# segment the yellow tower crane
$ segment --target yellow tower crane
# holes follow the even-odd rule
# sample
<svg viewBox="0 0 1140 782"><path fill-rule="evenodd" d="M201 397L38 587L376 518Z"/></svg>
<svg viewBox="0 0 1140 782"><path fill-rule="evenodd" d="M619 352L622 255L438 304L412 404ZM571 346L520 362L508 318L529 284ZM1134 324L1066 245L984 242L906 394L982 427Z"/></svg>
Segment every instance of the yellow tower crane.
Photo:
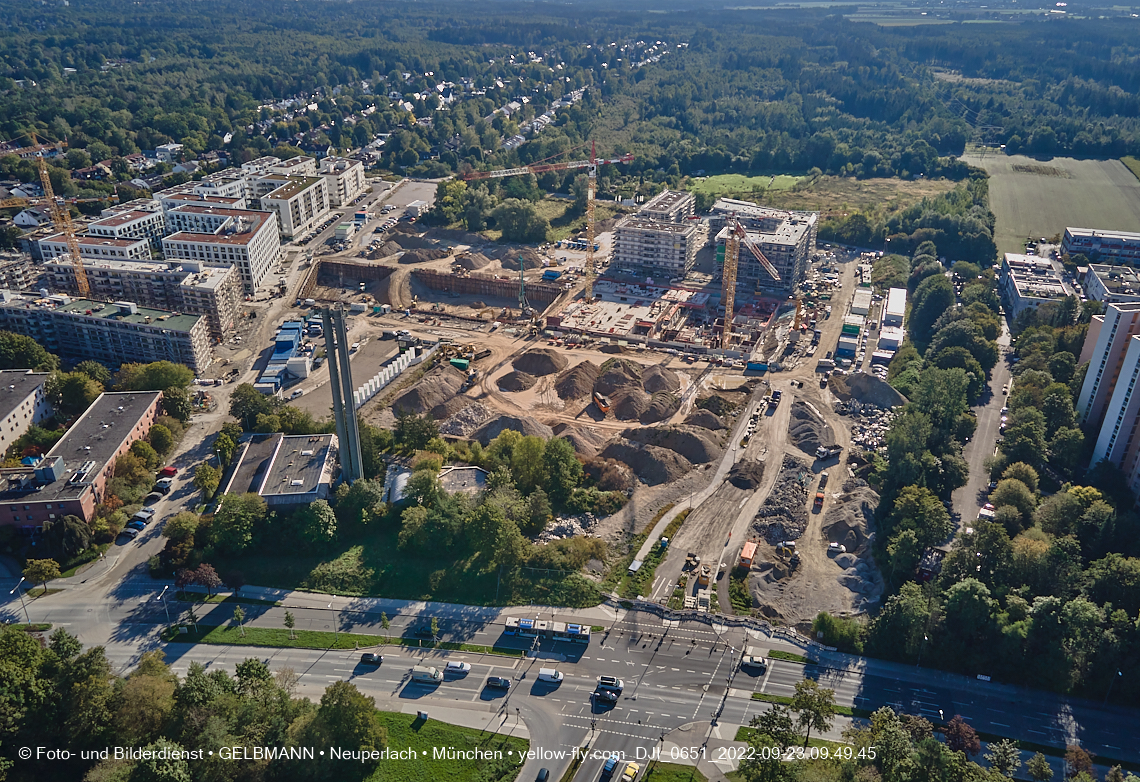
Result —
<svg viewBox="0 0 1140 782"><path fill-rule="evenodd" d="M586 254L584 274L585 278L584 300L591 301L593 297L593 284L595 273L594 241L595 237L595 201L597 172L600 165L632 162L634 156L630 153L611 159L597 159L592 141L590 159L560 163L539 163L521 167L491 171L470 171L461 175L464 180L499 178L524 174L538 174L554 171L586 168L588 177L586 213Z"/></svg>
<svg viewBox="0 0 1140 782"><path fill-rule="evenodd" d="M722 273L722 302L725 308L724 328L722 334L722 349L728 349L730 342L739 256L740 244L744 243L764 269L777 281L781 279L778 272L759 248L748 237L744 227L733 215L729 215L727 223L730 230L726 238L724 261Z"/></svg>
<svg viewBox="0 0 1140 782"><path fill-rule="evenodd" d="M79 296L87 296L90 292L90 287L82 261L79 244L67 204L62 198L57 198L54 193L46 163L42 155L36 157L36 164L54 227L62 233L71 256L76 280L76 288Z"/></svg>

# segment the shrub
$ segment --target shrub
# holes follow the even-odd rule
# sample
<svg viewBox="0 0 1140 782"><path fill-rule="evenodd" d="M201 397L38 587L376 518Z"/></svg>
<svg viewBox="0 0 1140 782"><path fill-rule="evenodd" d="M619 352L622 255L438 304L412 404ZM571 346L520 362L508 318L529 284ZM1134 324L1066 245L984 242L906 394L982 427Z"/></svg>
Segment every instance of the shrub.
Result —
<svg viewBox="0 0 1140 782"><path fill-rule="evenodd" d="M320 564L312 570L302 586L317 591L359 595L366 594L371 590L374 571L363 564L363 547L354 546L335 559Z"/></svg>
<svg viewBox="0 0 1140 782"><path fill-rule="evenodd" d="M861 653L863 649L863 626L856 620L851 618L837 617L821 611L813 621L812 630L814 636L827 646L833 646L842 651L854 653Z"/></svg>

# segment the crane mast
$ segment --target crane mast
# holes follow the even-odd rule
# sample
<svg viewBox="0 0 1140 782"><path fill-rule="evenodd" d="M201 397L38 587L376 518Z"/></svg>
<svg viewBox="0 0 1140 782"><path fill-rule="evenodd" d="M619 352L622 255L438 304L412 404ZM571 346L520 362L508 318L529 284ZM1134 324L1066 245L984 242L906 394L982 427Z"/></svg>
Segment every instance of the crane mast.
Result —
<svg viewBox="0 0 1140 782"><path fill-rule="evenodd" d="M71 255L76 279L77 295L86 296L91 292L86 273L82 262L79 245L67 205L62 199L57 199L52 188L46 163L42 155L37 158L36 163L47 203L54 227L64 235L65 242Z"/></svg>
<svg viewBox="0 0 1140 782"><path fill-rule="evenodd" d="M594 143L591 141L591 163L588 169L586 216L586 248L584 300L588 302L593 302L593 284L595 273L594 240L595 228L595 202L597 167L596 153Z"/></svg>
<svg viewBox="0 0 1140 782"><path fill-rule="evenodd" d="M722 335L722 349L729 349L740 248L741 243L745 245L765 270L777 281L781 279L778 272L758 247L748 237L744 226L736 219L735 215L730 215L728 219L729 233L726 239L724 263L722 274L722 302L725 307L725 317Z"/></svg>

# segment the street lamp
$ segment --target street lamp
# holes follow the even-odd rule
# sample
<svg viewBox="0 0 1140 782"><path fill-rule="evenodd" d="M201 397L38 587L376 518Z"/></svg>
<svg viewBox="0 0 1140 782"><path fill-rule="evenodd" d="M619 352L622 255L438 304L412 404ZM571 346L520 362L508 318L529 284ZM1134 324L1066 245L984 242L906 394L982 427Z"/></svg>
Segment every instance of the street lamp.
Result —
<svg viewBox="0 0 1140 782"><path fill-rule="evenodd" d="M167 602L165 600L164 596L168 589L169 589L169 585L165 585L163 589L159 596L155 599L161 600L166 614L167 623L169 624L170 620L168 606Z"/></svg>
<svg viewBox="0 0 1140 782"><path fill-rule="evenodd" d="M1115 678L1108 682L1108 692L1105 693L1105 707L1109 706L1108 705L1108 697L1113 694L1113 685L1117 683ZM1116 671L1116 676L1118 677L1125 676L1120 671ZM32 624L29 621L28 624Z"/></svg>
<svg viewBox="0 0 1140 782"><path fill-rule="evenodd" d="M334 615L334 643L338 643L338 634L339 616L339 612ZM332 610L332 603L331 600L327 607Z"/></svg>
<svg viewBox="0 0 1140 782"><path fill-rule="evenodd" d="M924 633L924 640L922 645L920 649L916 663L916 668L920 667L921 660L921 656L924 650L925 644L928 640L928 636Z"/></svg>
<svg viewBox="0 0 1140 782"><path fill-rule="evenodd" d="M16 587L8 593L11 594L19 590L19 595L21 603L28 626L31 624L24 599L23 591L19 588L26 579L22 576Z"/></svg>

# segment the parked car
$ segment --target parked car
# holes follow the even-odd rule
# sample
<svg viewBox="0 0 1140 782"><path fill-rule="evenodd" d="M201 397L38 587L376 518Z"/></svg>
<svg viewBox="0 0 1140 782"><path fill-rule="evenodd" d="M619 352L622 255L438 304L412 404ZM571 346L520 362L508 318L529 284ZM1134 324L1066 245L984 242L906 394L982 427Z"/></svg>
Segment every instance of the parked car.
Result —
<svg viewBox="0 0 1140 782"><path fill-rule="evenodd" d="M121 535L125 535L132 539L137 537L140 533L139 530L128 527L123 529L120 533Z"/></svg>
<svg viewBox="0 0 1140 782"><path fill-rule="evenodd" d="M468 673L471 669L471 664L464 662L450 661L445 664L445 672L452 673Z"/></svg>
<svg viewBox="0 0 1140 782"><path fill-rule="evenodd" d="M144 530L146 525L140 521L132 521L126 525L128 529L132 529L140 532Z"/></svg>

